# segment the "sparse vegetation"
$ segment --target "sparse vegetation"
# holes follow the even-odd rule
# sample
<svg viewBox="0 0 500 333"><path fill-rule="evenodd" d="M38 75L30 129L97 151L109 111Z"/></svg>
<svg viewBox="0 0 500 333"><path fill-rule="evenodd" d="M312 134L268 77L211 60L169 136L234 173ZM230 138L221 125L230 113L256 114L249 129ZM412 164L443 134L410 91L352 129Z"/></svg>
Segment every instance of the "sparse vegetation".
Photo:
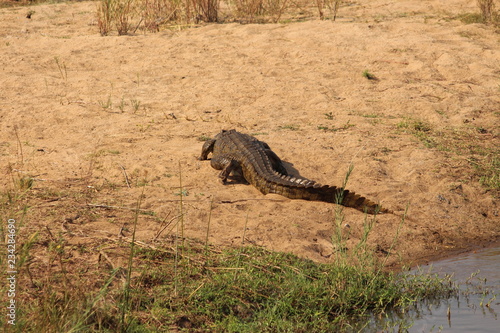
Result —
<svg viewBox="0 0 500 333"><path fill-rule="evenodd" d="M484 139L477 135L488 133L488 130L482 127L474 128L467 128L437 131L426 121L409 118L406 118L397 124L398 128L408 133L412 134L417 138L428 148L435 148L445 152L450 152L459 156L463 156L472 168L468 172L468 174L473 174L477 181L489 190L491 190L494 196L500 195L500 161L497 157L499 156L500 152L497 147L490 147L481 143Z"/></svg>
<svg viewBox="0 0 500 333"><path fill-rule="evenodd" d="M238 0L234 1L206 0L100 0L96 12L99 32L105 36L116 30L119 35L131 34L141 28L146 31L157 32L163 27L179 27L208 22L235 21L244 23L263 22L278 22L287 11L295 9L301 11L301 8L312 6L317 7L320 19L330 19L335 20L342 2L341 0L310 0L298 3L287 0ZM329 11L329 16L324 12Z"/></svg>

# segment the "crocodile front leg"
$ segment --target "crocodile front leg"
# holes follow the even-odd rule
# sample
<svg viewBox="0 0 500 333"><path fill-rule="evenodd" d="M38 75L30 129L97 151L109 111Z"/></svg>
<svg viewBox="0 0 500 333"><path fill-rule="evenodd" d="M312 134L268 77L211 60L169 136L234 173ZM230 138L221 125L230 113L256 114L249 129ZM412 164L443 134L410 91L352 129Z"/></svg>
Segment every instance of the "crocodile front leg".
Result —
<svg viewBox="0 0 500 333"><path fill-rule="evenodd" d="M212 152L213 152L216 140L214 139L209 139L211 140L207 140L203 145L201 155L199 158L199 160L207 160L208 158L208 154Z"/></svg>

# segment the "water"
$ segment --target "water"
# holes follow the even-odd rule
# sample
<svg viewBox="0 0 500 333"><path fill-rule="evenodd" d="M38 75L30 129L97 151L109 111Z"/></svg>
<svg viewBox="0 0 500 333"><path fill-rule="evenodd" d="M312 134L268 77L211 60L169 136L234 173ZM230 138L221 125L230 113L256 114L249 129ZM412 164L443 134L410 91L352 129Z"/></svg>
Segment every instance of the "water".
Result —
<svg viewBox="0 0 500 333"><path fill-rule="evenodd" d="M458 257L439 261L432 264L432 271L441 274L453 274L455 280L460 283L460 289L465 292L472 291L473 293L442 301L430 306L413 320L413 325L407 332L467 332L496 333L500 332L500 322L498 314L500 313L500 248L492 248L467 254ZM472 275L479 272L474 278L470 279ZM448 307L450 316L448 320ZM494 295L498 294L495 300ZM490 306L485 306L488 302Z"/></svg>
<svg viewBox="0 0 500 333"><path fill-rule="evenodd" d="M398 332L398 330L411 333L432 332L475 333L500 333L500 248L491 248L476 252L464 254L458 257L448 259L435 262L430 266L421 267L420 271L427 272L432 267L432 273L440 273L438 275L453 274L453 278L460 286L462 293L457 297L444 300L429 301L419 305L417 310L413 310L403 315L391 313L384 323L392 323L390 331ZM386 332L387 330L374 327L370 327L366 332ZM377 327L381 327L379 321Z"/></svg>

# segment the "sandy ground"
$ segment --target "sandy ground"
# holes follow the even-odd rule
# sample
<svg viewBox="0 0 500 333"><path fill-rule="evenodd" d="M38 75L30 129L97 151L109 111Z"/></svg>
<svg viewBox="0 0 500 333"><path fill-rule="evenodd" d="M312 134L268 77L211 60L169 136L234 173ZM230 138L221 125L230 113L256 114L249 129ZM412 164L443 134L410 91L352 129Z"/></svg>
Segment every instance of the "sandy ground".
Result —
<svg viewBox="0 0 500 333"><path fill-rule="evenodd" d="M146 243L160 243L176 232L174 225L181 209L179 201L180 182L183 190L184 236L204 240L210 216L209 241L217 245L240 245L245 232L245 243L292 253L324 263L332 260L336 205L287 199L276 195L264 196L253 187L243 184L222 185L208 161L197 161L204 138L212 137L222 129L236 129L262 139L299 174L324 184L340 185L351 162L355 166L347 188L381 203L397 213L379 216L367 241L383 255L390 251L388 265L411 264L497 241L500 233L498 194L481 186L471 160L498 154L500 97L500 42L495 28L479 24L464 24L455 16L476 11L475 2L464 0L395 1L361 0L341 8L337 22L313 20L290 24L242 25L234 23L206 25L196 28L126 36L99 36L95 18L95 1L0 9L0 160L3 220L15 218L22 222L17 242L22 243L39 230L37 248L42 250L51 238L63 237L68 247L68 260L97 260L100 244L123 235L129 237L134 215L131 210L141 198L141 208L149 213L139 216L137 239ZM349 249L356 245L362 236L364 215L353 209L344 209L344 231ZM417 121L427 125L422 132L440 144L429 148L403 125ZM33 187L24 193L19 185L22 177L35 178ZM391 247L407 203L409 210L395 246ZM367 69L379 80L367 80L361 73ZM25 17L29 8L35 11L30 20ZM8 201L7 192L15 195L16 200ZM475 148L488 153L474 156ZM22 219L24 205L30 206Z"/></svg>

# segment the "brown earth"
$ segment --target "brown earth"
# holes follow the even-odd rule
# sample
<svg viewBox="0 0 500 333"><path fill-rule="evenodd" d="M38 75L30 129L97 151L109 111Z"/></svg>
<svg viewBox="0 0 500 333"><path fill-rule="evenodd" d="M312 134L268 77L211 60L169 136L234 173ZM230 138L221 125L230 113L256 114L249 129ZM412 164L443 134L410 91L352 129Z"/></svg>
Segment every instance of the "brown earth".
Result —
<svg viewBox="0 0 500 333"><path fill-rule="evenodd" d="M368 241L382 255L390 251L388 265L411 264L497 241L500 233L498 191L481 185L480 176L498 177L498 169L487 161L498 161L500 101L500 39L494 27L481 24L466 24L457 19L458 14L478 12L474 2L464 0L442 1L371 1L359 0L341 8L336 22L313 19L298 23L257 25L211 24L195 28L134 35L101 37L96 27L95 1L0 9L0 161L3 222L12 217L21 223L17 240L20 246L38 231L32 263L48 261L42 254L53 240L64 239L68 263L97 263L103 244L130 236L135 206L140 197L144 214L139 215L137 239L148 244L160 244L173 234L180 209L180 182L183 190L184 236L203 240L207 232L211 202L209 241L217 245L240 245L245 231L245 242L323 262L332 260L336 205L287 199L276 195L264 196L254 188L243 184L221 185L209 162L197 160L204 139L231 127L258 137L302 175L324 184L340 185L351 162L355 166L347 188L383 204L397 213L379 216ZM350 249L360 241L365 217L361 212L346 208L344 223ZM396 244L391 248L408 202L408 217L401 227ZM361 75L366 69L378 79L371 81ZM29 8L35 11L30 20L25 17Z"/></svg>

